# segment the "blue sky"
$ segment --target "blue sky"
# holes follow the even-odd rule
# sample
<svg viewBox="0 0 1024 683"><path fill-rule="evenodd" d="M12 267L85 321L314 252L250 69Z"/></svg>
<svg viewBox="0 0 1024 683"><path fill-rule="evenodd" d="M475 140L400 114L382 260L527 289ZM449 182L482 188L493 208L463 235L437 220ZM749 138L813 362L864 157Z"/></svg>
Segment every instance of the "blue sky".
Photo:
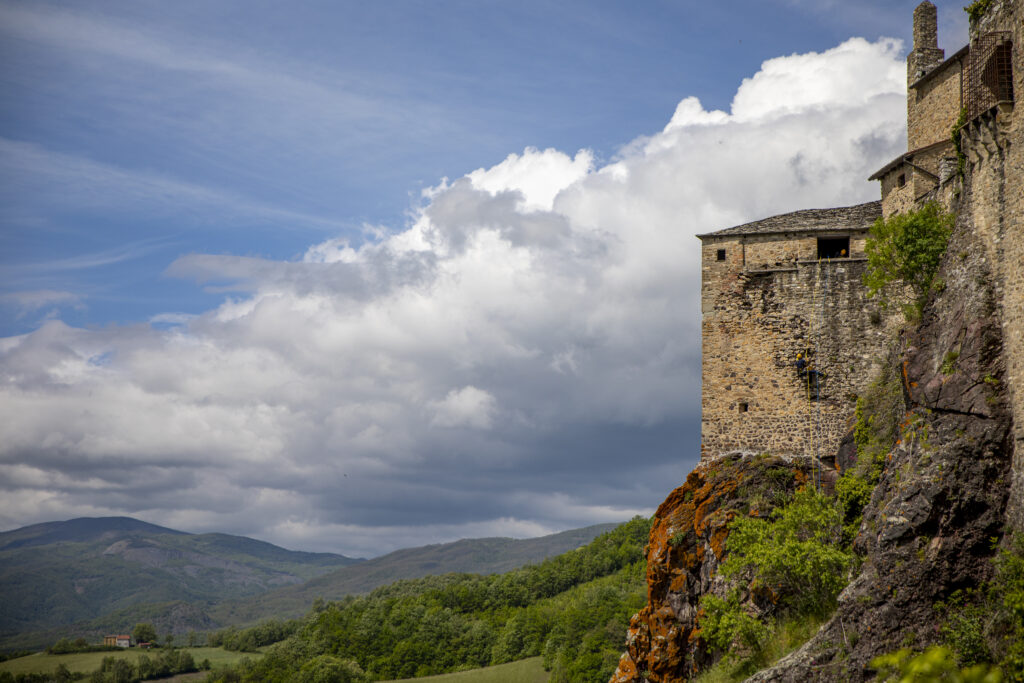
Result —
<svg viewBox="0 0 1024 683"><path fill-rule="evenodd" d="M694 294L699 283L693 234L785 210L865 201L878 193L864 177L902 149L901 72L914 2L496 2L2 2L0 10L0 360L7 380L0 402L9 417L0 451L0 527L84 514L128 514L193 530L215 529L253 535L289 546L361 553L472 535L531 535L650 511L695 462L699 438L699 336ZM950 53L966 41L966 22L957 4L940 3L940 43Z"/></svg>

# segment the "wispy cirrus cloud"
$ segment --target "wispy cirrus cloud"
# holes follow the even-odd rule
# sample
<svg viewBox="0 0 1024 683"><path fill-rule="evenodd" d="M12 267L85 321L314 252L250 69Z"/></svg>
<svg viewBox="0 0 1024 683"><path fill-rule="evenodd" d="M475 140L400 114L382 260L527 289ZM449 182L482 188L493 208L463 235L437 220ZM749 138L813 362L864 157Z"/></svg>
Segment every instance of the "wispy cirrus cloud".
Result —
<svg viewBox="0 0 1024 683"><path fill-rule="evenodd" d="M190 208L193 225L216 224L220 229L233 224L257 221L284 228L297 227L336 231L348 227L345 222L285 209L231 192L201 185L147 169L127 168L49 149L40 145L0 137L0 196L6 199L0 216L10 223L18 223L23 200L30 196L35 201L65 208L102 209L105 214L147 211L150 215L161 209L169 214L181 215L183 206ZM130 253L140 253L138 247L128 250L115 248L102 255L72 259L51 266L66 268L88 267L130 258ZM91 264L89 258L101 259Z"/></svg>

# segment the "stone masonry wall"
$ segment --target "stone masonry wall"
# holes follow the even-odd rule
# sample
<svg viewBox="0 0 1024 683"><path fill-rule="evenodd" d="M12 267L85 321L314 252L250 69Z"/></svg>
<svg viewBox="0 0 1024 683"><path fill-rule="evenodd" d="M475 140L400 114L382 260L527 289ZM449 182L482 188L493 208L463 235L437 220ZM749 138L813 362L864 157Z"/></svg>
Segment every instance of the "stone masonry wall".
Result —
<svg viewBox="0 0 1024 683"><path fill-rule="evenodd" d="M854 258L820 261L804 258L816 254L816 235L791 236L783 234L703 239L702 332L703 371L702 420L702 458L712 458L733 450L814 455L831 458L848 428L854 405L853 399L880 360L893 326L893 313L883 314L873 302L865 301L862 277L866 263L862 257L864 232L850 239ZM807 385L794 368L798 352L808 352L817 369L825 373L819 401L809 400ZM717 261L717 249L726 249L726 261Z"/></svg>
<svg viewBox="0 0 1024 683"><path fill-rule="evenodd" d="M1024 2L1010 0L1002 0L992 5L972 34L994 31L1011 31L1013 45L1012 69L1016 106L995 109L964 128L963 145L968 160L962 211L969 212L972 226L985 245L987 260L994 265L995 281L977 284L993 288L1001 310L1006 376L998 379L1007 383L1012 404L1014 448L1013 478L1008 514L1011 524L1019 530L1024 530L1024 112L1021 101L1024 90Z"/></svg>
<svg viewBox="0 0 1024 683"><path fill-rule="evenodd" d="M914 150L949 138L952 126L956 121L962 108L961 93L961 66L959 61L952 61L943 65L940 71L926 80L917 87L908 91L908 150Z"/></svg>
<svg viewBox="0 0 1024 683"><path fill-rule="evenodd" d="M901 165L888 173L881 179L882 191L882 215L887 218L895 213L905 212L911 209L915 201L914 184L907 176L911 175L905 166ZM898 178L902 173L905 177L906 181L902 187L898 187Z"/></svg>

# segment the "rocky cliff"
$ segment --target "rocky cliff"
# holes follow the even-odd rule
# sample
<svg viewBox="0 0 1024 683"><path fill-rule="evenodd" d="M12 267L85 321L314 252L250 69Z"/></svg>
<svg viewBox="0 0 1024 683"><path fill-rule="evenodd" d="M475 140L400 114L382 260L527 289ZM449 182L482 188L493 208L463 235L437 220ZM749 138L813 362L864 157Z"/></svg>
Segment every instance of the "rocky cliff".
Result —
<svg viewBox="0 0 1024 683"><path fill-rule="evenodd" d="M835 484L836 472L805 457L787 458L736 452L702 463L690 474L683 485L675 489L661 505L654 516L647 553L648 605L632 618L627 637L627 648L612 679L612 683L630 683L685 680L713 661L715 655L700 636L699 601L701 596L711 592L723 598L731 585L717 576L718 567L725 556L725 542L731 521L738 515L768 518L775 507L789 500L796 489L817 482L828 491ZM752 611L765 616L771 613L774 603L771 596L745 590L742 598Z"/></svg>
<svg viewBox="0 0 1024 683"><path fill-rule="evenodd" d="M942 285L930 296L919 325L909 326L895 343L887 371L899 381L903 418L865 512L854 546L863 562L841 594L834 614L808 642L770 668L754 675L750 681L863 681L875 676L868 663L877 655L903 647L919 649L939 641L942 616L933 606L959 590L978 587L991 576L993 555L1012 530L1024 531L1024 110L1004 102L967 123L961 138L966 171L934 195L957 213L956 225L936 281ZM717 464L703 465L660 506L654 521L648 555L649 604L634 617L613 683L686 681L715 659L700 637L699 599L705 592L721 593L723 583L717 577L732 514L749 514L748 492L764 490L774 466L758 467L754 458L734 456ZM1024 4L1018 0L993 0L972 31L972 40L999 33L1024 46ZM1024 94L1024 50L1013 50L1013 89ZM747 612L765 617L756 597L746 594ZM850 462L850 439L837 457L842 464ZM808 467L794 460L795 482Z"/></svg>

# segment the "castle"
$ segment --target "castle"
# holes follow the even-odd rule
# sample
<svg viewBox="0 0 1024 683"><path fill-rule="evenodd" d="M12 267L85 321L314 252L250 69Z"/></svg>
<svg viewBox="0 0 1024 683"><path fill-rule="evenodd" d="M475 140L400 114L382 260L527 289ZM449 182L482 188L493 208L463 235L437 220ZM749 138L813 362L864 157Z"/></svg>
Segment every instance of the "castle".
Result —
<svg viewBox="0 0 1024 683"><path fill-rule="evenodd" d="M1021 18L1007 26L972 25L972 42L947 59L937 43L937 8L926 0L913 11L914 46L907 58L907 150L869 177L881 181L881 200L852 207L798 211L698 236L702 246L702 460L738 450L833 457L852 420L855 398L872 378L903 318L898 306L883 309L866 297L862 279L866 266L864 243L874 221L936 200L950 211L959 208L964 163L977 167L999 149L1001 165L986 182L972 189L993 193L990 215L989 237L992 261L1006 266L1000 276L1014 295L1004 302L1007 342L1021 345L1024 322L1024 278L1020 187L1024 170L1005 155L996 138L1005 139L1020 127L1020 117L1013 118L1014 78L1021 79L1020 51L1013 52L1013 34L1021 32ZM1011 353L1011 377L1018 388L1024 380L1024 356ZM956 127L966 157L961 160L951 134ZM1024 418L1023 396L1015 397L1017 418ZM986 205L976 198L967 208L974 214ZM1018 444L1022 443L1024 419L1018 419ZM1020 249L1006 252L1014 242ZM1024 459L1024 446L1016 449Z"/></svg>

